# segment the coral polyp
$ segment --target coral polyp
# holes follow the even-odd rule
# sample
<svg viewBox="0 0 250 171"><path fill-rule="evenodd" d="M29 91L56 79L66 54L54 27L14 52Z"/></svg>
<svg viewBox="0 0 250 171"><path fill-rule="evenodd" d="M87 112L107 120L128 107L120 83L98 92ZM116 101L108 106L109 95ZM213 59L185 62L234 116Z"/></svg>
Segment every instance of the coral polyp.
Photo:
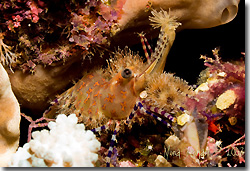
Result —
<svg viewBox="0 0 250 171"><path fill-rule="evenodd" d="M189 85L186 81L178 77L171 73L164 73L160 74L155 74L151 77L148 77L146 92L147 92L147 96L145 101L150 104L153 104L155 107L162 108L169 111L175 112L179 111L180 106L184 107L186 102L187 98L192 98L194 95L193 87Z"/></svg>
<svg viewBox="0 0 250 171"><path fill-rule="evenodd" d="M150 16L149 19L152 23L151 24L154 28L158 28L163 26L165 22L166 23L169 23L167 27L165 28L164 27L161 29L164 29L174 30L182 24L178 22L177 23L177 18L175 16L171 16L170 11L169 9L169 12L168 12L161 9L160 13L159 11L158 13L157 11L153 9L152 11L152 15L154 16Z"/></svg>

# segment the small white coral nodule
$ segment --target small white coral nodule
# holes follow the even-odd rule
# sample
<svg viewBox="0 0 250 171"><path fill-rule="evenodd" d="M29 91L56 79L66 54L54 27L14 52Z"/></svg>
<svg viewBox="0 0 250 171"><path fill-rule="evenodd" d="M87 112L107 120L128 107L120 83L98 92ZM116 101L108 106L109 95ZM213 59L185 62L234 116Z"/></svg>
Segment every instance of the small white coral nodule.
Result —
<svg viewBox="0 0 250 171"><path fill-rule="evenodd" d="M33 138L30 142L25 144L23 147L19 147L17 152L13 156L9 166L16 167L93 167L98 158L97 152L99 151L101 144L96 138L92 131L86 130L84 124L77 124L77 118L75 114L72 114L68 116L61 114L57 116L56 122L50 122L48 126L50 131L44 129L41 131L36 131L31 134Z"/></svg>

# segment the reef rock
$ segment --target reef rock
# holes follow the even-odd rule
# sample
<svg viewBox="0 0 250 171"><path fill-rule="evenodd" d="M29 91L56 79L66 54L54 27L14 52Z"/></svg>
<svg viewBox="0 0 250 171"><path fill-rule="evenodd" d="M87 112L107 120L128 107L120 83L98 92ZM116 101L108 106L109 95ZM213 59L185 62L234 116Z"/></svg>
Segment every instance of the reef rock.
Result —
<svg viewBox="0 0 250 171"><path fill-rule="evenodd" d="M42 65L36 65L36 71L32 74L28 73L24 73L20 70L13 73L9 72L9 75L13 90L13 91L17 97L19 102L23 108L30 109L33 114L38 114L46 109L49 105L49 101L54 99L56 95L62 91L65 87L71 83L74 78L81 76L82 73L80 68L81 66L77 64L72 64L72 62L66 63L68 64L53 67L49 66L45 67Z"/></svg>
<svg viewBox="0 0 250 171"><path fill-rule="evenodd" d="M238 10L238 5L240 0L185 0L149 0L136 0L138 1L130 0L126 0L126 1L123 7L124 12L119 22L121 33L114 38L121 40L127 40L120 38L125 37L136 31L141 32L142 28L146 33L151 32L150 34L152 35L152 29L150 29L150 24L147 17L151 15L150 11L152 8L158 10L161 8L165 10L171 9L170 10L171 15L177 17L177 21L182 23L178 30L188 29L192 29L209 28L228 23L229 22L234 19L237 14Z"/></svg>
<svg viewBox="0 0 250 171"><path fill-rule="evenodd" d="M10 81L8 76L7 73L3 67L1 63L0 64L0 116L0 167L5 167L9 161L11 157L16 151L18 147L19 143L20 131L20 107L18 102L12 91Z"/></svg>

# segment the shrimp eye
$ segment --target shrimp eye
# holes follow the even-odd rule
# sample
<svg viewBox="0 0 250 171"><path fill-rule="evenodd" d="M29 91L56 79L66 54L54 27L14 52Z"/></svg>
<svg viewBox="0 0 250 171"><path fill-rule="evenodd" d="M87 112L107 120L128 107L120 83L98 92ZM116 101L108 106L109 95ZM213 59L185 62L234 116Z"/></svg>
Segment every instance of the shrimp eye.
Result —
<svg viewBox="0 0 250 171"><path fill-rule="evenodd" d="M131 77L132 73L133 72L129 69L127 68L123 70L121 74L121 75L123 78L127 78Z"/></svg>

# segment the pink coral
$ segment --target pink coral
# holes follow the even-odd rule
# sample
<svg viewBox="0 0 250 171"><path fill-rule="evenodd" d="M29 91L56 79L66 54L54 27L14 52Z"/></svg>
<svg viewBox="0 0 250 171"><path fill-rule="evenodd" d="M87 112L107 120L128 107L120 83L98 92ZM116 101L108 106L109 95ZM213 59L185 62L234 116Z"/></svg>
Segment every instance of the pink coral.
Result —
<svg viewBox="0 0 250 171"><path fill-rule="evenodd" d="M90 54L102 45L107 46L110 44L110 37L115 33L116 25L122 13L122 7L125 2L124 0L106 2L97 0L87 1L81 1L77 0L73 2L58 3L58 9L54 10L55 2L51 1L37 0L38 1L28 0L5 0L0 3L0 18L2 18L3 25L1 27L2 31L8 35L6 37L10 38L11 45L16 47L15 50L19 57L18 62L15 68L33 72L34 71L32 67L28 67L27 61L32 61L35 65L40 64L50 65L54 62L62 60L65 62L66 56L71 56L71 54L64 55L58 54L60 52L53 52L47 53L47 49L56 48L56 46L65 44L70 45L71 51L78 51L81 56L86 56L89 50Z"/></svg>
<svg viewBox="0 0 250 171"><path fill-rule="evenodd" d="M199 112L206 116L209 121L212 121L215 117L219 118L223 115L232 116L237 116L239 119L244 120L244 116L245 112L244 110L245 106L245 62L242 60L234 62L222 62L218 54L219 50L217 49L213 50L213 52L215 59L209 58L205 56L200 57L205 60L205 65L208 67L205 73L201 74L201 78L207 81L200 84L196 91L198 93L194 96L198 99L198 101L190 100L187 102L187 106L191 109L195 107ZM220 110L220 108L215 109L215 104L217 100L218 103L218 98L224 93L229 90L233 91L236 97L235 101L224 108ZM202 87L206 86L207 88L202 91Z"/></svg>

